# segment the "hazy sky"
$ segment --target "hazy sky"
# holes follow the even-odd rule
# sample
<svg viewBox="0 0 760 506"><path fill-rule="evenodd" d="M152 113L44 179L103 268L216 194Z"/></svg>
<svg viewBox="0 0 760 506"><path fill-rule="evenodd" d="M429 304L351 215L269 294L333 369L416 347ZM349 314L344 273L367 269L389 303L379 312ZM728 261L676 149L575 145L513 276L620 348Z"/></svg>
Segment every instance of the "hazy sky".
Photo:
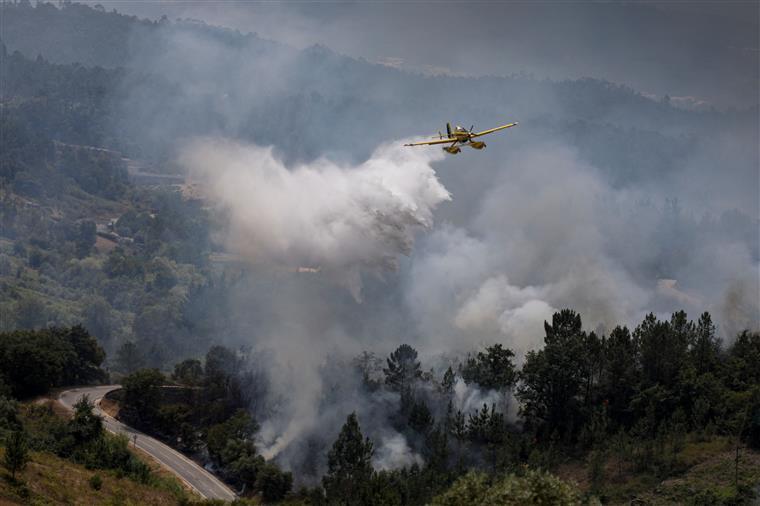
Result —
<svg viewBox="0 0 760 506"><path fill-rule="evenodd" d="M559 2L459 2L437 1L411 2L322 2L158 1L121 1L99 2L107 8L154 19L165 13L170 19L191 18L237 29L301 48L320 43L344 54L422 72L442 72L470 75L507 75L521 72L554 79L588 77L597 77L632 86L643 93L704 100L719 106L752 104L758 102L759 2Z"/></svg>

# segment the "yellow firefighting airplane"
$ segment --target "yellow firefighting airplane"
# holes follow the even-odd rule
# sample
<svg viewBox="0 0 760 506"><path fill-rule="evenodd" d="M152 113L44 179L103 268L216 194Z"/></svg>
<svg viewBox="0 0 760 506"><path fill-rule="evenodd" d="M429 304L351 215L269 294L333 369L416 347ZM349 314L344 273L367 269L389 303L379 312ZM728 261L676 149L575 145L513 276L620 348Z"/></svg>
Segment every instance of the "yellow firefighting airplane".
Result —
<svg viewBox="0 0 760 506"><path fill-rule="evenodd" d="M449 122L447 124L447 135L445 138L439 131L439 138L429 141L407 144L404 146L434 145L437 144L451 144L441 148L452 155L461 152L460 145L471 147L478 150L485 148L486 144L481 141L474 141L475 138L518 125L517 121L494 128L480 132L475 133L472 131L474 126L468 130L460 126L455 126L453 131Z"/></svg>

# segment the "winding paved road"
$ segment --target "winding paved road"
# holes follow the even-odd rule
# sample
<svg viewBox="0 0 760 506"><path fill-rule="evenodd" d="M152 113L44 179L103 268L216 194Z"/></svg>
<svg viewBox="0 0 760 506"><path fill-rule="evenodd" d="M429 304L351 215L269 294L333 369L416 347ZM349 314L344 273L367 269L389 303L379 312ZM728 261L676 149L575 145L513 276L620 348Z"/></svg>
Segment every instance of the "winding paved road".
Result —
<svg viewBox="0 0 760 506"><path fill-rule="evenodd" d="M60 394L58 400L67 408L71 410L73 406L84 394L95 404L94 412L103 418L104 427L114 433L127 435L131 442L136 442L136 446L150 455L162 465L177 476L204 498L231 501L236 499L235 493L219 480L192 460L161 442L114 419L99 408L99 402L105 394L120 387L120 385L111 385L107 386L85 387L65 391Z"/></svg>

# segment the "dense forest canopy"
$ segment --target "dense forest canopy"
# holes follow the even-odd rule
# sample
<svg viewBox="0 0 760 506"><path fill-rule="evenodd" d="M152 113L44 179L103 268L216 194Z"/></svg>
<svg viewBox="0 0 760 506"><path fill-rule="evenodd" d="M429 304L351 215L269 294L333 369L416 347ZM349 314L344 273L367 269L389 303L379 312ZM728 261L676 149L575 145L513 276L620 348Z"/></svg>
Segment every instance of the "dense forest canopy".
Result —
<svg viewBox="0 0 760 506"><path fill-rule="evenodd" d="M147 471L129 457L124 441L107 438L84 402L66 425L45 410L19 408L15 402L60 387L112 378L125 387L117 396L122 419L209 465L232 486L272 502L285 498L318 504L447 504L553 491L552 499L574 505L591 497L624 501L623 481L634 475L647 485L688 472L695 454L716 447L757 449L760 438L758 173L758 105L742 109L686 108L667 97L650 97L628 86L593 78L558 81L517 74L504 77L460 77L409 72L338 54L323 45L301 50L257 36L190 20L142 20L97 6L21 2L0 3L3 27L0 55L0 436L18 448L49 449L61 457L147 480ZM443 159L439 149L411 151L400 146L410 136L432 135L448 121L485 128L515 119L521 126L488 140L488 149ZM759 478L750 466L737 474L730 492L700 489L702 503L744 501ZM581 491L550 474L579 461L587 478Z"/></svg>

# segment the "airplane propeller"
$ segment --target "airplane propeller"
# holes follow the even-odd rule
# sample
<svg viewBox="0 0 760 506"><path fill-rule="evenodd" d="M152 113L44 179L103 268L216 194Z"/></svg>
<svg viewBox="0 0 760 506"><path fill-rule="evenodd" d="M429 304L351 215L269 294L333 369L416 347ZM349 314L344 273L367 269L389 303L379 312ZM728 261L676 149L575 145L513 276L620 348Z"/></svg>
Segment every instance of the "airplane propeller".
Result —
<svg viewBox="0 0 760 506"><path fill-rule="evenodd" d="M474 125L472 125L469 131L469 133L472 133L474 128Z"/></svg>

